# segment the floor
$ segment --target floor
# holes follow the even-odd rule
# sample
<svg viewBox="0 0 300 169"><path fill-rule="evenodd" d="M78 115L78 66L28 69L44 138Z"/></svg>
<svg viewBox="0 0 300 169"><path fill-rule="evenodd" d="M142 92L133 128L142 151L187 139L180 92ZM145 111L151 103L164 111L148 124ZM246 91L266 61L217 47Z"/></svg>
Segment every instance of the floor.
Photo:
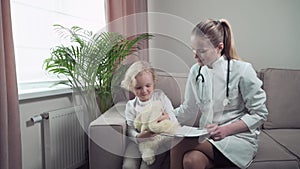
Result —
<svg viewBox="0 0 300 169"><path fill-rule="evenodd" d="M82 166L76 169L89 169L89 167L88 162Z"/></svg>

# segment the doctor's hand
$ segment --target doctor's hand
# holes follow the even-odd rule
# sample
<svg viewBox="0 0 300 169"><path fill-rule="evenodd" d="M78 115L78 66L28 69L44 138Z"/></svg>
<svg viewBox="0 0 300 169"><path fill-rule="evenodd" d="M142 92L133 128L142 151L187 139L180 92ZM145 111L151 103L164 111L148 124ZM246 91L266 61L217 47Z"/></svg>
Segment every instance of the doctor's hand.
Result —
<svg viewBox="0 0 300 169"><path fill-rule="evenodd" d="M213 140L218 141L223 139L230 134L229 128L228 128L225 126L219 126L216 124L210 124L206 126L206 128L210 134L212 136L210 136Z"/></svg>

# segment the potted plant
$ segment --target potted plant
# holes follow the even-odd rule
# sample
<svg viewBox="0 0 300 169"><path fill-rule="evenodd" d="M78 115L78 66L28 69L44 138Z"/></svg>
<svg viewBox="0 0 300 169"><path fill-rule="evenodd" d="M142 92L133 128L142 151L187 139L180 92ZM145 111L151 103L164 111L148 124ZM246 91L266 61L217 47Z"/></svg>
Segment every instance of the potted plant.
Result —
<svg viewBox="0 0 300 169"><path fill-rule="evenodd" d="M66 80L59 81L57 84L63 84L68 85L73 88L75 92L79 94L83 103L89 112L92 119L96 118L99 115L95 109L95 104L100 108L100 112L104 112L113 105L112 90L111 92L113 78L117 68L125 57L140 50L139 45L142 41L150 39L152 35L145 33L146 34L141 34L129 39L117 33L109 32L94 33L77 26L67 28L61 25L54 25L57 32L62 38L69 40L70 44L66 46L62 44L51 49L51 56L44 61L44 69L48 72L65 76ZM99 98L96 104L95 101L95 97ZM116 73L120 75L120 72Z"/></svg>

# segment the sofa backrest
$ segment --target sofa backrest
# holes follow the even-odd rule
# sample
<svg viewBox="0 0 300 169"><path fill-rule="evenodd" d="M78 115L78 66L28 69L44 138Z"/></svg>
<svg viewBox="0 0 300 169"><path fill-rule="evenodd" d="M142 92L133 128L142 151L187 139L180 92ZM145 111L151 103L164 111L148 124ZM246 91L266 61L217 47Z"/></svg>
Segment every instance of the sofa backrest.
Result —
<svg viewBox="0 0 300 169"><path fill-rule="evenodd" d="M263 69L260 73L261 78L263 82L263 87L266 92L267 98L266 105L268 109L269 113L268 118L263 127L267 129L280 128L300 128L300 100L299 102L300 96L300 70L277 69L271 68L267 69Z"/></svg>
<svg viewBox="0 0 300 169"><path fill-rule="evenodd" d="M168 73L160 71L157 71L157 77L156 88L160 89L168 96L172 103L175 109L177 107L183 102L184 98L185 87L188 74L174 73Z"/></svg>

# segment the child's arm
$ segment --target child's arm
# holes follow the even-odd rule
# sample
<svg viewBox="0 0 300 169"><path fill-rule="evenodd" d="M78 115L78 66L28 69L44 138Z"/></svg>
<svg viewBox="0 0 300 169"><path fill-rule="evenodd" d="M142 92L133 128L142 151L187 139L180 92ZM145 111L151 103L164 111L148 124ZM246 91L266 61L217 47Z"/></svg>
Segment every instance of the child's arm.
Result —
<svg viewBox="0 0 300 169"><path fill-rule="evenodd" d="M136 143L143 142L141 141L147 140L144 138L149 138L154 136L152 132L148 131L146 131L139 133L134 126L134 120L136 117L136 112L134 111L133 102L131 102L129 101L126 105L125 111L125 115L127 126L127 135Z"/></svg>
<svg viewBox="0 0 300 169"><path fill-rule="evenodd" d="M161 119L159 120L161 121L165 119L169 119L173 121L177 121L176 122L178 121L174 113L174 108L169 98L162 92L161 99L163 106L164 110L163 110Z"/></svg>
<svg viewBox="0 0 300 169"><path fill-rule="evenodd" d="M136 139L135 139L138 133L134 127L134 120L136 116L136 113L134 112L133 103L134 102L128 101L126 105L125 111L125 115L127 127L127 135L132 138L133 141L136 142L137 142Z"/></svg>
<svg viewBox="0 0 300 169"><path fill-rule="evenodd" d="M156 134L150 131L146 130L144 131L143 131L139 133L136 135L136 139L137 143L139 143L153 138Z"/></svg>

